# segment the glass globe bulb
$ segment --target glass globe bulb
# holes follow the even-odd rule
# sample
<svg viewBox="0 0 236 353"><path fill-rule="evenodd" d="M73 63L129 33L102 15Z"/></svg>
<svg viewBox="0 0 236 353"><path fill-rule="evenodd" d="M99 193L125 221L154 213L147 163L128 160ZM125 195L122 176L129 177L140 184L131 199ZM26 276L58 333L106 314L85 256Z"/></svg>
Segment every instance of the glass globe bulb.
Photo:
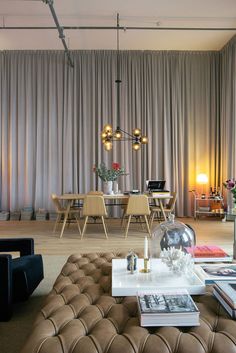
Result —
<svg viewBox="0 0 236 353"><path fill-rule="evenodd" d="M136 142L138 141L134 142L132 146L133 150L138 151L139 150L141 146L140 142Z"/></svg>
<svg viewBox="0 0 236 353"><path fill-rule="evenodd" d="M112 148L112 142L111 141L107 141L104 143L105 149L106 151L110 151Z"/></svg>
<svg viewBox="0 0 236 353"><path fill-rule="evenodd" d="M101 134L101 138L103 139L107 137L107 133L104 131L102 131Z"/></svg>
<svg viewBox="0 0 236 353"><path fill-rule="evenodd" d="M142 136L141 139L141 143L143 144L147 144L148 143L148 139L147 136Z"/></svg>
<svg viewBox="0 0 236 353"><path fill-rule="evenodd" d="M112 126L109 124L107 124L105 125L103 130L108 133L108 132L112 132Z"/></svg>
<svg viewBox="0 0 236 353"><path fill-rule="evenodd" d="M136 137L139 137L141 134L141 129L137 128L136 127L133 131L133 135Z"/></svg>
<svg viewBox="0 0 236 353"><path fill-rule="evenodd" d="M121 139L122 138L122 134L120 130L116 130L114 136L116 139Z"/></svg>

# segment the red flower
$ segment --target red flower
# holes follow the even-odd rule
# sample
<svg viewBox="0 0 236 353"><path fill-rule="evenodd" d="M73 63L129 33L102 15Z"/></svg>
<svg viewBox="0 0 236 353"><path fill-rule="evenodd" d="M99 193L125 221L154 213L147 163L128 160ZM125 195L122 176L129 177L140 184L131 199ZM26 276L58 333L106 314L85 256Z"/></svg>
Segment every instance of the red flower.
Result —
<svg viewBox="0 0 236 353"><path fill-rule="evenodd" d="M120 168L120 164L118 163L113 162L112 165L112 169L115 170L119 170Z"/></svg>

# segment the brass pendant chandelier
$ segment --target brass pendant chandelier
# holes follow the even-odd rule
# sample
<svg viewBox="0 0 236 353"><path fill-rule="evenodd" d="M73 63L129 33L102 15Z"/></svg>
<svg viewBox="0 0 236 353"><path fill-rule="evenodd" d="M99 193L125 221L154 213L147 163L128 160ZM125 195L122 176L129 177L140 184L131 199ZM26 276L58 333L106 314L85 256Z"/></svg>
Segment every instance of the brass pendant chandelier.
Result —
<svg viewBox="0 0 236 353"><path fill-rule="evenodd" d="M104 145L105 151L109 151L112 149L114 141L132 141L132 146L133 150L138 151L142 144L147 144L148 140L147 136L142 135L141 130L142 129L136 128L133 129L132 133L127 132L120 128L120 86L121 82L120 75L120 68L119 45L119 14L117 14L117 77L115 82L116 84L117 109L117 120L118 124L115 130L113 131L111 124L107 124L103 127L103 131L101 133L101 138Z"/></svg>

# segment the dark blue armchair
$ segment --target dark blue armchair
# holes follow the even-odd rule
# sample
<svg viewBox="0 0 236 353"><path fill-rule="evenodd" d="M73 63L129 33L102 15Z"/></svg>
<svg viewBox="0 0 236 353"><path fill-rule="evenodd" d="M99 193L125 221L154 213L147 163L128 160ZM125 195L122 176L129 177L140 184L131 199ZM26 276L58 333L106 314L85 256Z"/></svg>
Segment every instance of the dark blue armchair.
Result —
<svg viewBox="0 0 236 353"><path fill-rule="evenodd" d="M1 254L0 257L0 321L6 321L10 319L13 311L13 304L17 302L27 300L44 277L42 255L34 255L34 239L30 238L16 238L11 239L0 239L0 253L20 252L20 257L14 258L13 259L11 254Z"/></svg>

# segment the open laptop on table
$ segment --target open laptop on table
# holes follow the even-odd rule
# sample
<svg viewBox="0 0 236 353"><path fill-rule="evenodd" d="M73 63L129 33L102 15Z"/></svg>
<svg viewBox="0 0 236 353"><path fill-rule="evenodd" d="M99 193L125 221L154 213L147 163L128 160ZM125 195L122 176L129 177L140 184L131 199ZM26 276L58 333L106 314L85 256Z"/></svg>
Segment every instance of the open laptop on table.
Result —
<svg viewBox="0 0 236 353"><path fill-rule="evenodd" d="M149 192L162 192L166 190L164 189L166 181L164 180L147 180L146 182L147 188Z"/></svg>

